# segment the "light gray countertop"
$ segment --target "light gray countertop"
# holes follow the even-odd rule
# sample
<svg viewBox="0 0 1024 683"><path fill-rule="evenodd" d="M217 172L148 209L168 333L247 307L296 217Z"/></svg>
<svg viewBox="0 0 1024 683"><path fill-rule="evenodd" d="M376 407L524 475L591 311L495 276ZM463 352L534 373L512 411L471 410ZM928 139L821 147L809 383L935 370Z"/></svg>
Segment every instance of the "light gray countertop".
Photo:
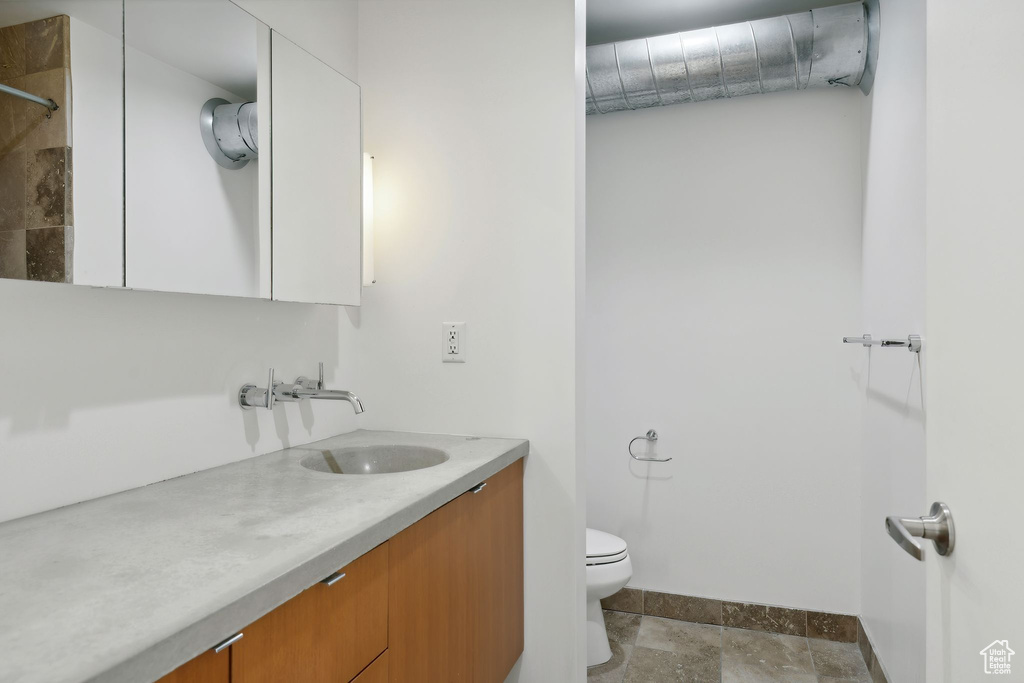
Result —
<svg viewBox="0 0 1024 683"><path fill-rule="evenodd" d="M529 442L521 440L383 432L358 431L0 524L0 679L3 683L109 681L152 681L214 645L526 454ZM405 473L346 476L310 471L297 464L310 450L372 444L410 444L442 449L452 456L442 465Z"/></svg>

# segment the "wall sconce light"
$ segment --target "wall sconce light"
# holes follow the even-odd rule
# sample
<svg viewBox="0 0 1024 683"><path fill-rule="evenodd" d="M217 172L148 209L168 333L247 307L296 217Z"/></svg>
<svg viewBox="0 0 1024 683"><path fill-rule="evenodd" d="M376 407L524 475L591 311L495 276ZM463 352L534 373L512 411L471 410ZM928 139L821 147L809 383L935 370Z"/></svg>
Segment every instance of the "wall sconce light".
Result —
<svg viewBox="0 0 1024 683"><path fill-rule="evenodd" d="M364 152L362 171L362 280L363 287L376 283L374 272L374 218L373 195L373 157Z"/></svg>

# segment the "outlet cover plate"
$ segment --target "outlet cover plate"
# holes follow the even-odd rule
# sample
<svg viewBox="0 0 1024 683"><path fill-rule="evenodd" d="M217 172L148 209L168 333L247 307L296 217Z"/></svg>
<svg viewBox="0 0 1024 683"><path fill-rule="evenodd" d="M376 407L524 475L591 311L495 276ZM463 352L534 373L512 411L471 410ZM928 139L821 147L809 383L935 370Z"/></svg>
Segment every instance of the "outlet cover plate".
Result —
<svg viewBox="0 0 1024 683"><path fill-rule="evenodd" d="M442 362L449 363L466 363L466 323L462 322L444 322L442 325Z"/></svg>

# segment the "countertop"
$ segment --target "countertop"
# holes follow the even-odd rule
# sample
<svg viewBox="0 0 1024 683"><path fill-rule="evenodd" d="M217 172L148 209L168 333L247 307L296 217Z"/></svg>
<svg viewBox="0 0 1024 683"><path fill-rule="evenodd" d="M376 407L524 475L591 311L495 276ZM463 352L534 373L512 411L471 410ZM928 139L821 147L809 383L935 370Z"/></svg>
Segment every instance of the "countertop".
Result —
<svg viewBox="0 0 1024 683"><path fill-rule="evenodd" d="M219 642L528 453L528 441L457 436L358 431L0 524L0 682L78 683L84 681L138 682L155 680ZM372 444L411 444L443 449L451 458L439 466L404 473L348 476L309 471L297 462L311 450Z"/></svg>

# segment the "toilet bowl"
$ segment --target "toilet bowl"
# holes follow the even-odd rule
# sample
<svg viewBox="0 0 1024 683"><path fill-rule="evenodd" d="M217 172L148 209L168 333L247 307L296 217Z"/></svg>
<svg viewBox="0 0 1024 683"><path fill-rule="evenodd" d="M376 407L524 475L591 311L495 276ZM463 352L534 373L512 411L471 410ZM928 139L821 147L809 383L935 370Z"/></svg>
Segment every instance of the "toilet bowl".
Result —
<svg viewBox="0 0 1024 683"><path fill-rule="evenodd" d="M587 633L587 666L590 667L605 663L612 657L600 600L609 597L625 587L632 575L632 566L625 541L611 534L597 530L587 528L586 533Z"/></svg>

